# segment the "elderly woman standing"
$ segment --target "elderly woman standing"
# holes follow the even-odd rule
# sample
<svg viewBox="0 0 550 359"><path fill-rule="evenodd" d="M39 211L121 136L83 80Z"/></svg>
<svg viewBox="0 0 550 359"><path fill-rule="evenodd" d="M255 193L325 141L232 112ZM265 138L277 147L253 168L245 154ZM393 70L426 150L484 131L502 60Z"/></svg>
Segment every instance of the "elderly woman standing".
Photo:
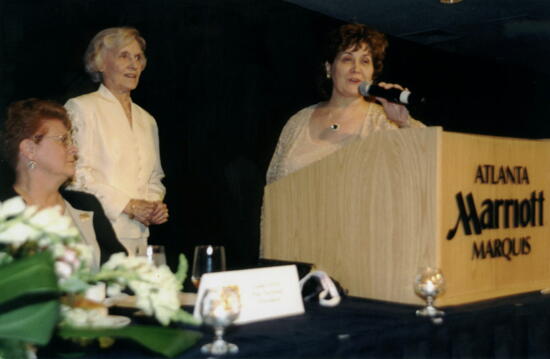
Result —
<svg viewBox="0 0 550 359"><path fill-rule="evenodd" d="M42 208L58 206L63 213L71 218L85 242L93 248L93 266L98 269L100 264L108 260L111 254L124 251L124 247L118 241L111 225L104 213L102 206L94 196L87 193L66 190L62 187L75 174L76 147L72 145L70 133L71 125L66 110L59 104L50 101L35 99L29 99L16 102L10 105L4 126L2 148L4 156L15 172L15 181L12 186L6 186L0 189L0 202L19 194L28 205L34 205Z"/></svg>
<svg viewBox="0 0 550 359"><path fill-rule="evenodd" d="M74 127L74 139L79 149L75 178L72 188L79 189L93 194L101 201L119 239L131 255L144 255L149 234L148 225L165 223L168 218L168 208L163 202L165 188L161 182L164 175L160 160L158 130L155 119L146 111L131 101L131 93L138 85L140 76L146 65L146 58L144 54L146 43L135 28L120 27L106 29L96 34L89 45L85 55L85 68L95 82L101 82L99 89L95 92L70 99L65 105L69 112Z"/></svg>
<svg viewBox="0 0 550 359"><path fill-rule="evenodd" d="M372 82L382 69L387 41L383 34L360 24L348 24L342 26L332 33L329 39L322 68L324 81L330 95L328 100L303 109L290 118L283 129L267 173L267 184L275 181L329 155L354 140L365 137L374 131L407 127L423 127L423 124L411 118L405 106L389 102L381 98L365 98L359 93L358 88L362 81ZM399 85L380 82L378 85L385 88L403 88Z"/></svg>

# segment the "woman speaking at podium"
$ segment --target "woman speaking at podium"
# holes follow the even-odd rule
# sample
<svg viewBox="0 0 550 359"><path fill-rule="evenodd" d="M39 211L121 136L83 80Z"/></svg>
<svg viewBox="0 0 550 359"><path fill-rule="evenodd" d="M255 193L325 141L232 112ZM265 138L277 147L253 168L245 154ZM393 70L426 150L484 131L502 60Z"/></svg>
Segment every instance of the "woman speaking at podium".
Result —
<svg viewBox="0 0 550 359"><path fill-rule="evenodd" d="M325 157L353 141L365 137L374 131L407 127L425 127L422 123L411 118L405 105L392 102L380 97L364 97L359 91L359 87L363 82L371 83L382 70L387 42L385 35L361 24L346 24L331 33L327 44L322 68L324 72L322 88L331 97L326 101L304 108L289 119L283 129L267 172L267 183L270 183ZM399 85L381 82L377 84L380 88L405 90Z"/></svg>

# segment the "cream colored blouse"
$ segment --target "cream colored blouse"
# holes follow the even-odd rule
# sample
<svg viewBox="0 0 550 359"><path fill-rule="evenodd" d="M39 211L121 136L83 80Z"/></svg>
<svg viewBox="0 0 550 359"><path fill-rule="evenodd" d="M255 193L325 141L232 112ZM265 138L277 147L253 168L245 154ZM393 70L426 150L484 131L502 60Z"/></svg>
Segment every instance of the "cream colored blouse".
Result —
<svg viewBox="0 0 550 359"><path fill-rule="evenodd" d="M123 108L117 99L105 86L101 85L98 91L70 99L65 105L72 120L75 144L78 148L78 160L76 166L76 175L70 188L94 194L100 201L112 224L118 238L142 238L148 236L148 228L139 222L128 217L123 211L129 200L133 198L154 201L162 201L165 194L165 188L161 181L164 175L160 159L158 130L156 122L150 114L135 103L131 104L132 116L132 128L127 119Z"/></svg>
<svg viewBox="0 0 550 359"><path fill-rule="evenodd" d="M319 104L316 104L303 109L291 117L286 124L283 129L267 172L267 184L271 183L329 155L351 142L358 139L364 138L373 132L381 130L396 129L399 127L387 118L382 106L372 103L368 106L364 120L357 133L344 137L340 142L316 141L312 140L310 135L309 126L312 114ZM411 127L426 127L422 123L411 118Z"/></svg>

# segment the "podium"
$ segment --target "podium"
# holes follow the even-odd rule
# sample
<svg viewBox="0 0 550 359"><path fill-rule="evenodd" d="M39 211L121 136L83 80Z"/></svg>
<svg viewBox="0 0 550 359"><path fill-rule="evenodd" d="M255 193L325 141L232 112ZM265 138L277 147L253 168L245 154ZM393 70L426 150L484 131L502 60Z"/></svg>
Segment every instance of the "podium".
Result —
<svg viewBox="0 0 550 359"><path fill-rule="evenodd" d="M448 285L445 294L436 299L439 306L456 305L550 287L550 234L548 202L546 198L550 184L550 141L517 139L447 132L438 127L380 131L349 145L321 160L265 187L262 224L261 258L312 263L316 269L326 271L354 296L411 304L424 303L414 292L413 284L418 268L425 266L440 267Z"/></svg>

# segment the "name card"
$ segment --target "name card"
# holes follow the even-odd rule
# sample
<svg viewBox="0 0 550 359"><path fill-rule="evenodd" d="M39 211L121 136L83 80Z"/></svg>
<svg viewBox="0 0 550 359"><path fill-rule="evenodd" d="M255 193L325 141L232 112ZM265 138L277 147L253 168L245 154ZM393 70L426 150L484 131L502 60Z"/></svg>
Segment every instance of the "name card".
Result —
<svg viewBox="0 0 550 359"><path fill-rule="evenodd" d="M299 282L298 272L295 265L288 265L253 269L209 273L202 275L194 311L194 316L200 318L199 312L202 299L206 290L210 288L217 288L227 286L238 286L240 291L241 309L240 314L234 324L240 324L295 315L304 314L304 309Z"/></svg>

